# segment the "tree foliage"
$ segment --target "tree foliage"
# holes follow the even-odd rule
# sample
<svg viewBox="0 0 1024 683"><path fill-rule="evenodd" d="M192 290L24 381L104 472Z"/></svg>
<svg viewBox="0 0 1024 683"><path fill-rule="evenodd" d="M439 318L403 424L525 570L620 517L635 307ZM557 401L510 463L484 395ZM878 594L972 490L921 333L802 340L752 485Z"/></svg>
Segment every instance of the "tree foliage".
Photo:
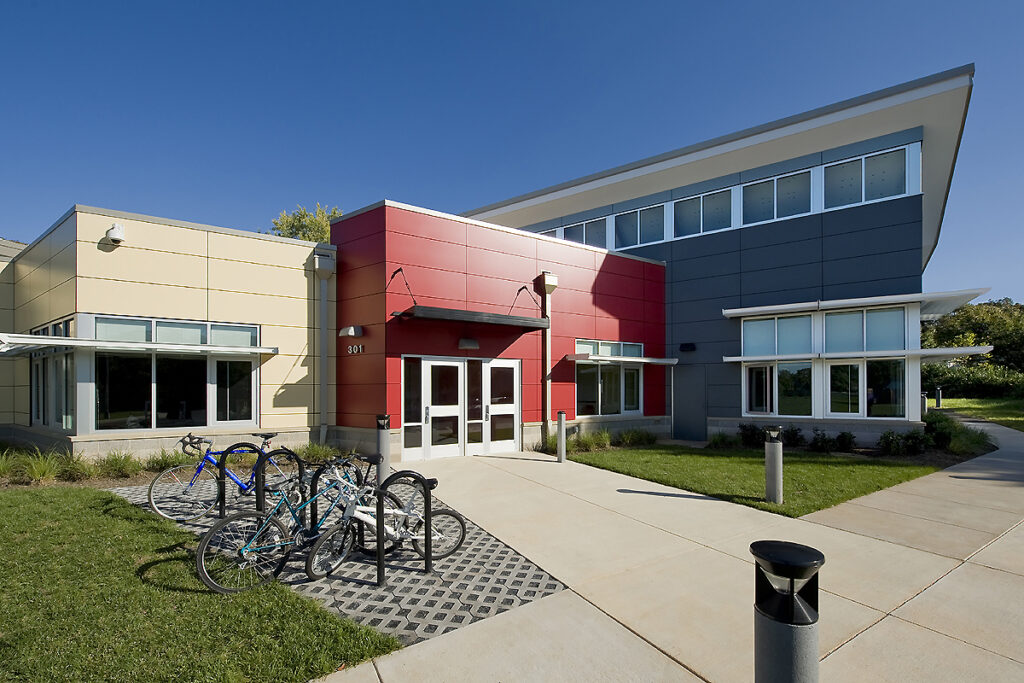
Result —
<svg viewBox="0 0 1024 683"><path fill-rule="evenodd" d="M985 357L968 357L965 364L972 365L991 363L1019 372L1024 372L1024 305L1007 298L999 300L966 305L934 322L927 322L922 325L922 347L928 348L981 345L993 345L993 351Z"/></svg>
<svg viewBox="0 0 1024 683"><path fill-rule="evenodd" d="M313 212L308 211L304 206L298 205L296 210L290 213L282 211L280 216L273 220L274 227L270 230L273 235L315 242L330 242L330 222L343 215L339 207L334 207L329 210L318 203Z"/></svg>

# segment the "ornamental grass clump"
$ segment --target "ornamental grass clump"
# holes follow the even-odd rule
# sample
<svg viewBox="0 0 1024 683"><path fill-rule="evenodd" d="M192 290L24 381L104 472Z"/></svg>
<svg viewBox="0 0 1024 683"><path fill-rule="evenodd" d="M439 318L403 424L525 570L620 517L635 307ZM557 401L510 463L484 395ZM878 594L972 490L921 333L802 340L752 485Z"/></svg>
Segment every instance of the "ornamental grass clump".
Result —
<svg viewBox="0 0 1024 683"><path fill-rule="evenodd" d="M99 472L102 476L113 478L129 478L138 475L142 470L142 463L136 459L130 451L124 450L116 450L110 452L98 461L97 465Z"/></svg>

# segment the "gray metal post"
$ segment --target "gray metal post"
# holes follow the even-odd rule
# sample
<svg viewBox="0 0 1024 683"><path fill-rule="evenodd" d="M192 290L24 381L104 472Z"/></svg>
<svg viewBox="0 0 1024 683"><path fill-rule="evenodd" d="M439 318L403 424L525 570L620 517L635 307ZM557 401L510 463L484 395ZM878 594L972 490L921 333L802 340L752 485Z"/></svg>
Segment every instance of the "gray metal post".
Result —
<svg viewBox="0 0 1024 683"><path fill-rule="evenodd" d="M566 411L558 411L557 416L557 446L558 462L565 462L566 456L566 426L565 421L566 415Z"/></svg>
<svg viewBox="0 0 1024 683"><path fill-rule="evenodd" d="M390 415L377 415L377 448L378 452L381 456L381 461L377 468L377 485L381 486L384 480L390 472Z"/></svg>
<svg viewBox="0 0 1024 683"><path fill-rule="evenodd" d="M819 680L818 637L818 572L825 560L824 555L814 548L790 542L769 540L753 542L749 548L755 559L754 648L754 683L815 683Z"/></svg>
<svg viewBox="0 0 1024 683"><path fill-rule="evenodd" d="M942 408L942 391L941 386L937 386L935 394L936 394L935 407L938 408Z"/></svg>
<svg viewBox="0 0 1024 683"><path fill-rule="evenodd" d="M927 392L921 392L921 413L922 417L928 413L927 396Z"/></svg>
<svg viewBox="0 0 1024 683"><path fill-rule="evenodd" d="M773 503L783 503L783 445L781 441L781 427L766 427L765 431L766 436L765 443L765 455L766 501Z"/></svg>

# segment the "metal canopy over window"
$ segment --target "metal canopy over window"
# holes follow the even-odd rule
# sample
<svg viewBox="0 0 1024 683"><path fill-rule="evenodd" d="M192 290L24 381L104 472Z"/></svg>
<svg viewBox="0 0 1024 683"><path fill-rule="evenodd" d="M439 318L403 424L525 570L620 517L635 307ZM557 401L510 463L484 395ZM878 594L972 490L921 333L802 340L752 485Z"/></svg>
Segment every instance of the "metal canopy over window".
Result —
<svg viewBox="0 0 1024 683"><path fill-rule="evenodd" d="M70 337L44 337L32 335L0 333L0 356L14 356L55 347L76 348L83 348L100 351L152 351L174 353L194 353L228 355L258 355L265 354L274 355L278 353L278 347L267 347L201 344L192 344L140 341L116 341Z"/></svg>
<svg viewBox="0 0 1024 683"><path fill-rule="evenodd" d="M391 316L401 319L423 319L488 324L519 327L525 331L537 330L550 328L550 321L546 318L537 318L464 310L414 305L405 311L393 312Z"/></svg>

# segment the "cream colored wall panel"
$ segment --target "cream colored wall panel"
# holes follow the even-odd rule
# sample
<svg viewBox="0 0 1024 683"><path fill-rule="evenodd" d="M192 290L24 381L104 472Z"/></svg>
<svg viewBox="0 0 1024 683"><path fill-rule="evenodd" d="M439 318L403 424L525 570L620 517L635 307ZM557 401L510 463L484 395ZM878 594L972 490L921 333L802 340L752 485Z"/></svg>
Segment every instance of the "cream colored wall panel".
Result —
<svg viewBox="0 0 1024 683"><path fill-rule="evenodd" d="M0 309L13 310L15 305L14 302L14 285L11 283L0 282Z"/></svg>
<svg viewBox="0 0 1024 683"><path fill-rule="evenodd" d="M4 413L0 413L0 424L15 424L15 413L11 412L6 412Z"/></svg>
<svg viewBox="0 0 1024 683"><path fill-rule="evenodd" d="M8 412L13 413L15 408L14 396L12 391L0 391L0 412Z"/></svg>
<svg viewBox="0 0 1024 683"><path fill-rule="evenodd" d="M209 256L214 258L265 264L269 263L287 267L312 269L313 247L243 236L209 232Z"/></svg>
<svg viewBox="0 0 1024 683"><path fill-rule="evenodd" d="M104 280L79 276L76 280L78 288L78 308L80 312L203 320L207 318L206 290L157 284Z"/></svg>
<svg viewBox="0 0 1024 683"><path fill-rule="evenodd" d="M30 329L49 322L49 310L48 295L45 293L20 306L15 311L15 331L18 333L28 333L32 330Z"/></svg>
<svg viewBox="0 0 1024 683"><path fill-rule="evenodd" d="M262 324L261 329L261 344L265 346L278 347L280 353L296 355L303 355L315 351L319 332L306 326L290 327L279 325L272 325Z"/></svg>
<svg viewBox="0 0 1024 683"><path fill-rule="evenodd" d="M298 269L211 258L209 262L209 285L211 289L303 298L314 298L318 295L319 281L315 273Z"/></svg>
<svg viewBox="0 0 1024 683"><path fill-rule="evenodd" d="M27 413L30 409L30 390L28 386L15 386L12 391L13 401L13 405L12 409L18 412L23 412Z"/></svg>
<svg viewBox="0 0 1024 683"><path fill-rule="evenodd" d="M301 413L312 412L316 410L316 406L314 402L314 389L312 384L299 384L271 385L263 384L260 389L261 402L260 407L262 414Z"/></svg>
<svg viewBox="0 0 1024 683"><path fill-rule="evenodd" d="M15 320L15 312L12 310L0 309L0 331L7 332L16 332L14 320Z"/></svg>
<svg viewBox="0 0 1024 683"><path fill-rule="evenodd" d="M310 428L318 424L318 420L314 416L298 414L296 415L266 415L261 420L261 428L271 430L279 430L291 428Z"/></svg>
<svg viewBox="0 0 1024 683"><path fill-rule="evenodd" d="M14 295L14 300L16 308L24 305L30 301L37 299L45 293L49 288L49 273L48 266L44 265L34 269L25 277L21 279L15 284Z"/></svg>
<svg viewBox="0 0 1024 683"><path fill-rule="evenodd" d="M76 276L76 262L77 258L76 249L76 243L71 243L59 251L55 252L48 263L49 277L49 287L53 288L63 283Z"/></svg>
<svg viewBox="0 0 1024 683"><path fill-rule="evenodd" d="M73 214L53 230L46 236L45 240L49 255L51 258L62 250L76 241L77 237L77 214Z"/></svg>
<svg viewBox="0 0 1024 683"><path fill-rule="evenodd" d="M0 359L0 390L9 390L14 384L15 368L13 359Z"/></svg>
<svg viewBox="0 0 1024 683"><path fill-rule="evenodd" d="M111 248L110 243L105 238L106 232L114 222L124 225L125 231L125 239L121 246L113 247L112 251L119 251L125 248L145 249L192 255L205 256L207 252L207 231L203 230L88 214L79 214L78 239L96 248L101 242Z"/></svg>
<svg viewBox="0 0 1024 683"><path fill-rule="evenodd" d="M0 282L8 284L13 284L15 281L15 270L16 268L14 263L10 261L0 262Z"/></svg>
<svg viewBox="0 0 1024 683"><path fill-rule="evenodd" d="M72 315L76 312L76 283L74 278L72 278L54 288L49 292L47 297L49 306L49 320L63 319Z"/></svg>
<svg viewBox="0 0 1024 683"><path fill-rule="evenodd" d="M30 422L28 413L15 413L13 421L13 424L21 426L29 426Z"/></svg>
<svg viewBox="0 0 1024 683"><path fill-rule="evenodd" d="M12 362L14 369L14 377L13 382L15 386L28 386L29 382L30 368L30 360L26 357L16 357Z"/></svg>
<svg viewBox="0 0 1024 683"><path fill-rule="evenodd" d="M309 356L277 355L260 365L260 380L263 385L268 386L291 384L309 384L313 382L313 374L311 370L314 362Z"/></svg>
<svg viewBox="0 0 1024 683"><path fill-rule="evenodd" d="M122 246L108 252L87 243L78 242L78 276L202 288L206 288L206 259L198 256L179 254Z"/></svg>
<svg viewBox="0 0 1024 683"><path fill-rule="evenodd" d="M309 309L314 305L307 300L232 292L209 291L210 320L253 322L272 321L280 324L294 326L305 326L310 314Z"/></svg>

